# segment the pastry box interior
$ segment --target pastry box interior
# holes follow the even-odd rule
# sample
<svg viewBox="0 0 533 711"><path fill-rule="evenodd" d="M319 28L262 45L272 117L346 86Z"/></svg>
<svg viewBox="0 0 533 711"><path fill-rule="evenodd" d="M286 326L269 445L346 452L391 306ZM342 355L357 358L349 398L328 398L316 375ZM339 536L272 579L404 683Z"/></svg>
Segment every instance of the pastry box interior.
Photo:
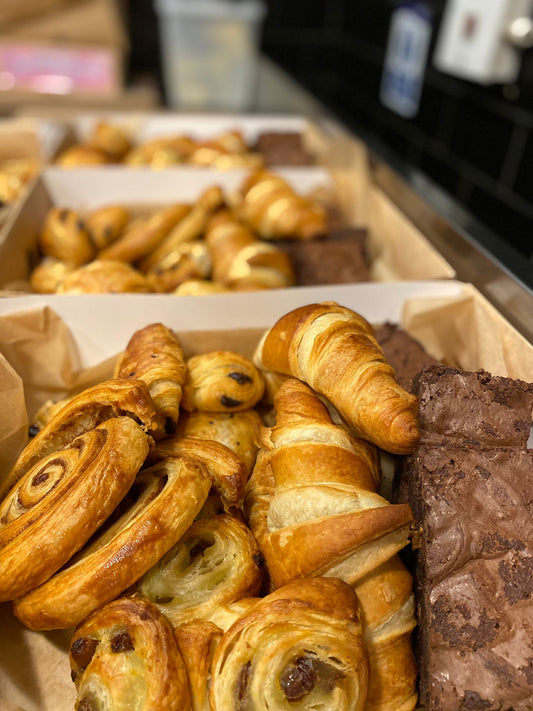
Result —
<svg viewBox="0 0 533 711"><path fill-rule="evenodd" d="M3 395L0 404L1 436L0 436L1 486L5 488L22 455L41 440L48 427L61 420L65 426L65 417L61 413L73 408L78 399L98 391L98 387L104 387L104 398L111 396L106 388L114 377L122 380L113 380L129 387L140 387L146 362L142 360L141 351L130 351L133 336L159 324L168 336L178 337L188 371L182 390L181 411L177 420L178 434L183 421L190 423L194 408L186 404L192 402L193 358L201 359L205 354L231 352L263 369L266 384L268 372L272 365L268 362L267 344L263 337L266 331L273 334L278 323L299 308L306 313L325 314L325 328L333 327L333 314L339 314L344 324L347 318L352 329L362 327L358 315L374 326L376 337L393 368L399 383L401 374L406 374L405 366L409 359L404 341L394 353L390 335L396 330L410 338L411 346L417 343L416 368L426 364L430 372L443 375L463 371L478 372L481 368L492 375L492 378L530 379L533 372L533 348L473 287L453 280L424 280L389 284L332 285L333 286L301 287L300 289L281 289L266 293L264 290L248 294L246 300L239 294L220 294L213 309L213 298L201 295L187 303L187 309L180 308L174 297L157 293L148 299L141 294L83 296L64 295L61 299L49 295L32 295L24 298L7 296L0 300L0 375ZM373 566L369 561L379 560L378 570L389 565L386 581L381 584L374 581L372 572L353 583L361 606L370 605L364 625L350 584L338 580L331 582L331 578L343 578L354 564L351 556L347 564L339 564L323 577L316 569L302 584L315 579L316 585L324 587L324 594L304 592L299 582L272 584L258 593L258 588L251 594L246 587L248 596L254 600L241 600L234 596L230 605L215 605L209 615L211 630L217 630L215 637L202 638L211 640L208 645L220 645L214 653L210 681L213 709L242 708L242 699L253 693L258 674L260 688L271 694L270 708L292 708L297 699L299 708L316 708L305 704L327 694L328 708L370 708L362 699L368 691L367 704L372 695L373 703L379 697L384 704L388 694L397 700L405 695L405 709L415 709L417 692L416 692L416 669L420 669L422 683L432 671L424 665L427 652L415 646L416 660L412 660L413 653L409 640L414 626L414 600L405 566L412 565L408 554L403 564L395 553L408 543L404 551L416 547L417 536L422 532L411 525L408 527L410 540L397 544L392 531L401 526L405 535L407 505L390 503L395 500L393 481L399 464L415 456L379 447L383 479L379 488L372 477L358 487L365 489L364 501L371 500L379 503L370 504L372 512L394 512L397 517L403 517L400 523L394 517L386 516L386 539L389 542L381 547L364 548L368 552L358 559L357 566ZM86 554L83 548L73 568L69 564L36 589L26 593L17 587L18 595L14 604L10 601L15 597L6 592L0 606L0 710L22 709L23 711L66 711L75 707L77 687L78 688L78 708L99 708L98 700L102 694L122 694L114 688L113 678L105 678L107 669L114 670L110 677L116 677L118 659L127 676L130 673L137 679L147 675L148 681L142 683L138 693L149 693L146 690L151 685L149 668L152 663L142 658L147 642L143 640L146 633L142 621L156 615L158 622L168 633L168 623L160 620L161 612L178 594L175 590L172 597L160 591L152 599L150 616L145 607L136 626L126 620L126 612L111 601L105 605L115 605L109 650L95 619L92 627L81 621L79 627L70 623L75 618L68 617L76 606L84 603L93 594L94 589L82 594L79 587L85 578L84 556L103 555L109 546L106 541L115 540L114 527L120 524L114 518L111 529L105 529L100 542L89 544ZM57 449L48 450L45 466L33 449L33 461L40 474L32 467L30 476L19 480L28 483L24 489L17 482L1 503L0 535L8 542L3 550L0 548L0 586L19 585L19 580L39 573L40 561L48 557L50 549L40 543L36 532L26 542L26 551L20 551L18 558L9 557L11 546L10 531L17 520L27 521L31 511L38 512L41 501L52 500L63 486L61 483L65 471L71 466L64 458L71 450L68 445L58 454ZM313 397L313 430L324 432L333 428L339 434L335 436L335 444L349 436L341 423L346 414L326 386L323 388L319 377L315 382L311 373L305 376L305 383L313 383L313 387L287 377L278 387L275 402L276 416L272 419L271 403L268 384L255 408L262 419L261 447L278 446L288 435L282 433L282 413L285 412L281 394L304 388L305 398ZM262 627L256 612L262 604L266 610L268 596L274 595L272 608L276 616L288 615L288 619L297 612L288 612L280 603L281 591L292 590L291 595L310 601L306 605L324 605L324 596L344 595L343 600L350 601L350 613L344 612L344 604L328 605L315 611L319 632L307 628L301 642L299 632L295 641L293 631L288 642L268 642L268 627L274 623L265 623ZM449 653L457 655L461 664L468 666L473 658L480 658L492 674L508 662L520 665L522 662L516 649L523 651L523 623L519 621L509 624L509 615L499 612L495 603L497 622L505 628L505 640L502 647L492 646L487 654L481 639L472 647L464 647L464 639L452 640ZM192 581L187 577L187 570L204 570L205 566L215 565L208 551L218 551L214 557L223 558L229 549L229 540L216 545L206 532L192 539L187 527L180 541L188 540L184 579L189 586ZM234 509L224 508L231 500L228 478L218 480L220 488L210 504L213 507L187 526L203 526L215 510L215 518L240 519ZM122 580L120 570L137 571L129 582L123 581L118 596L126 589L126 599L147 606L142 586L131 597L131 587L143 573L136 567L141 565L138 558L135 566L126 565L120 556L128 556L124 547L123 552L114 554L114 562L109 564L115 571L113 578ZM261 655L270 650L267 654L267 668L276 670L267 674L268 679L279 677L281 685L271 690L271 683L261 676L261 664L245 656L253 652L243 652L239 640L231 636L232 630L241 630L244 623L252 625L245 648L249 650L259 645ZM407 597L398 612L400 622L386 621L376 627L367 617L384 614L378 604L376 608L369 601L381 599L389 605L398 598L394 590L408 586ZM301 551L310 547L304 544L312 541L309 554L322 560L323 551L340 538L330 530L330 536L316 532L299 541L296 556L303 556ZM262 550L270 569L272 580L281 580L291 572L291 565L295 564L287 548L289 565L278 570L276 560L270 557L278 544L273 533ZM135 432L146 439L139 422L143 423L142 398L127 406L133 409L134 415L112 417L110 422L117 426L127 426L123 423L127 420L129 429L135 426ZM203 668L198 660L192 663L196 670L196 687L193 685L187 693L198 694L195 708L207 708L207 681L197 682ZM190 629L182 624L175 628L175 643L186 659L203 632L184 638L178 632ZM487 616L483 610L469 616L462 629L463 636L475 637L472 629L486 630ZM260 465L250 467L244 478L248 478L247 495L243 505L247 517L267 490L256 500L250 495L252 481L259 475ZM515 589L507 591L513 606L523 616L531 613L531 603ZM471 705L477 699L485 700L473 679L463 696L471 706L463 704L462 708L497 708L489 705ZM106 426L107 420L95 427L87 411L90 404L81 408L82 429L88 427L90 432L78 436L77 442ZM244 377L244 366L233 361L231 379L233 385L241 388L253 379L249 376ZM375 682L381 659L389 659L394 669L394 679ZM175 438L175 430L165 427L165 433L158 440L156 430L150 430L155 438L153 453ZM357 660L346 661L344 641L347 634L351 655L354 649L368 647L368 653L361 651ZM91 587L100 590L116 583L106 582L106 575L101 571L92 579ZM59 520L72 521L72 512L65 503L63 508L56 504L56 511L60 512L55 525L60 526ZM503 537L493 539L499 556L508 555L511 544L504 545ZM299 408L289 408L287 425L296 426L291 417L304 416L304 404ZM162 702L161 699L149 708L189 708L176 702ZM48 425L46 419L46 403L68 400L55 413L48 412ZM266 449L257 451L258 463L261 451L274 472L277 460ZM154 509L143 525L156 518L160 527L164 518L170 519L171 508L166 509L165 518L157 516ZM241 401L234 397L220 397L226 408L236 408ZM229 684L230 697L217 697L220 688L219 678ZM390 644L390 636L398 623L403 642ZM290 509L285 509L283 502L289 500L281 494L276 516L284 517ZM355 516L357 514L343 509L344 513L337 513L335 506L326 517L333 520L336 516ZM99 500L97 487L91 489L91 500L95 498L95 507L112 506ZM490 473L486 469L479 470L480 487L490 481ZM304 484L299 478L297 485L302 487L297 494L292 490L292 500L305 498ZM334 357L326 352L325 371L334 371ZM62 623L42 623L42 619L51 620L55 614L67 616ZM238 574L231 566L220 572L217 579ZM220 659L231 658L237 652L236 673L233 664L222 665ZM450 679L446 664L452 664L444 655L441 662L443 675ZM456 531L455 555L461 550L461 529ZM328 349L338 338L334 332L323 341ZM281 640L287 629L274 625L276 639ZM416 596L416 610L419 610L421 590L418 587L413 588ZM499 407L506 402L500 390L494 406ZM56 576L61 581L54 591L48 588ZM301 328L306 319L301 317L290 328ZM330 636L322 637L331 622L335 631ZM404 382L406 390L401 393L406 396L412 408L413 396L407 395L409 388ZM76 509L76 520L84 516L81 504ZM459 705L434 705L432 708L460 708ZM287 341L285 328L281 328L280 343ZM530 530L515 533L515 537L526 538ZM420 620L413 637L421 625L430 625L426 618ZM266 565L262 556L254 558L256 574L259 560ZM205 471L197 464L191 466L202 481L198 471ZM230 418L237 417L237 409L223 415ZM523 546L514 551L519 557L525 555ZM498 488L488 489L490 496L498 496ZM522 478L529 480L531 470L522 472ZM355 391L347 391L348 400L354 400ZM495 428L486 428L485 434L495 435ZM148 471L163 464L157 462L144 474L148 481ZM271 649L277 649L277 644L282 644L278 657ZM209 489L204 489L201 500L205 502ZM148 548L156 549L155 539L151 539ZM329 656L323 661L323 649L329 649ZM165 481L172 481L173 474L165 474ZM514 708L525 709L527 705L516 703ZM45 609L44 618L41 619L37 610ZM333 380L341 380L342 372L333 376ZM189 660L188 673L195 673ZM147 455L144 449L138 456L141 459ZM129 455L132 459L136 450L133 446ZM282 368L276 368L279 373L290 373ZM324 399L318 399L317 393L326 394ZM258 540L265 541L257 528ZM175 501L173 506L183 506L183 502ZM357 670L357 679L352 678L353 669ZM289 527L283 530L290 540ZM183 488L182 499L189 501ZM193 454L185 454L185 460L190 460ZM34 439L28 440L29 427ZM462 449L455 444L455 455ZM208 373L214 372L213 360ZM74 595L73 603L64 602ZM69 497L70 487L62 495ZM159 502L159 493L151 494ZM128 514L132 522L137 514ZM226 674L237 674L228 680ZM467 553L473 554L466 542ZM188 598L194 598L192 592L186 594ZM170 377L167 370L161 377ZM107 438L114 435L107 429ZM290 458L283 460L290 467ZM246 668L246 677L239 670ZM340 422L334 418L342 413ZM301 471L302 459L297 459ZM199 511L197 499L194 511ZM379 558L386 548L385 558ZM465 472L456 476L466 478ZM504 518L510 514L503 509ZM238 567L248 570L244 563ZM53 601L62 600L57 607ZM363 450L371 446L363 443ZM90 535L85 530L85 541ZM409 378L415 374L412 367ZM282 688L285 696L279 697ZM420 361L420 351L425 357ZM485 465L492 471L492 464ZM520 506L515 499L513 506ZM393 661L386 655L393 654ZM315 330L313 338L319 338ZM372 706L372 708L383 708L384 706ZM146 372L153 366L149 363ZM180 542L173 547L179 549ZM270 405L262 408L261 403ZM299 356L298 363L304 363ZM283 598L283 605L289 598ZM361 542L355 546L359 550ZM531 541L526 546L528 552Z"/></svg>
<svg viewBox="0 0 533 711"><path fill-rule="evenodd" d="M51 166L44 170L0 236L0 288L5 291L50 293L159 292L182 294L268 289L342 283L453 278L455 272L422 234L380 190L372 186L362 189L359 170L319 166L283 168L266 171L242 168L216 172L197 167L176 167L161 171L113 166L68 170Z"/></svg>

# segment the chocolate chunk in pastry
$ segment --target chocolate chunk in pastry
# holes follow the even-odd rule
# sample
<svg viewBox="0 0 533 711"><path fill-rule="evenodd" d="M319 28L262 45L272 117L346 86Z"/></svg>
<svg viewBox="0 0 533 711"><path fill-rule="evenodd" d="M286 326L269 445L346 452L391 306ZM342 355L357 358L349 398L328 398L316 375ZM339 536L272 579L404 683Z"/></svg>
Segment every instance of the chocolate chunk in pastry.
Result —
<svg viewBox="0 0 533 711"><path fill-rule="evenodd" d="M95 249L84 221L77 211L65 208L55 207L49 210L46 216L43 227L38 239L38 245L43 255L47 257L53 257L73 266L80 266L90 261L95 256Z"/></svg>
<svg viewBox="0 0 533 711"><path fill-rule="evenodd" d="M264 390L264 383L258 370L249 359L237 353L230 351L215 351L195 356L187 361L188 371L183 396L182 407L188 411L200 410L214 412L227 412L247 410L253 407L262 397Z"/></svg>

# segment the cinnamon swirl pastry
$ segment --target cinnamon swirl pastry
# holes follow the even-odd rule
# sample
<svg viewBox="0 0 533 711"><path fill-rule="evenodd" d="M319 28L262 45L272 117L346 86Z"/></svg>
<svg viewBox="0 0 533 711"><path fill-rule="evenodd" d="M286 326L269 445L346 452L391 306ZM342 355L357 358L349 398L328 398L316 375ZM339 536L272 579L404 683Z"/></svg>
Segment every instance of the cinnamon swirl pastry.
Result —
<svg viewBox="0 0 533 711"><path fill-rule="evenodd" d="M42 585L16 600L13 605L14 614L30 629L62 629L76 625L98 608L111 601L132 585L164 555L189 528L208 495L212 483L204 468L198 463L184 457L166 459L141 472L137 477L131 492L136 499L117 521L104 530L64 568Z"/></svg>
<svg viewBox="0 0 533 711"><path fill-rule="evenodd" d="M68 445L78 436L94 428L99 424L111 418L126 415L140 422L146 431L154 428L155 409L147 387L142 381L116 379L107 381L86 389L76 396L66 401L65 405L59 408L47 424L27 445L21 453L2 487L0 494L10 488L32 467L43 458Z"/></svg>
<svg viewBox="0 0 533 711"><path fill-rule="evenodd" d="M151 569L137 583L136 590L144 597L152 601L174 626L200 618L207 619L214 608L259 594L263 576L263 559L258 545L250 531L243 523L233 517L223 514L195 521L178 543Z"/></svg>
<svg viewBox="0 0 533 711"><path fill-rule="evenodd" d="M156 608L147 601L137 597L124 597L113 601L93 614L75 630L70 646L69 656L73 679L77 688L77 699L76 708L80 711L97 711L104 708L109 711L189 711L191 707L184 663L169 625Z"/></svg>
<svg viewBox="0 0 533 711"><path fill-rule="evenodd" d="M234 352L220 350L194 356L187 361L188 371L183 395L182 406L187 411L201 410L212 412L233 412L251 409L262 397L264 390L264 383L259 371L248 358Z"/></svg>
<svg viewBox="0 0 533 711"><path fill-rule="evenodd" d="M117 417L109 420L77 438L62 449L47 456L32 467L7 495L0 505L0 601L10 600L26 593L44 582L75 554L105 520L128 491L148 452L148 437L130 417Z"/></svg>
<svg viewBox="0 0 533 711"><path fill-rule="evenodd" d="M118 358L114 373L114 378L139 379L146 383L157 413L159 424L159 433L174 433L179 416L182 393L186 375L186 366L180 342L174 332L160 323L150 324L134 333L125 350Z"/></svg>
<svg viewBox="0 0 533 711"><path fill-rule="evenodd" d="M263 598L231 626L221 639L213 658L209 699L211 711L228 711L252 708L256 711L295 709L311 709L315 711L330 711L343 710L361 711L365 708L368 680L368 663L356 596L351 587L336 578L315 578L295 582Z"/></svg>

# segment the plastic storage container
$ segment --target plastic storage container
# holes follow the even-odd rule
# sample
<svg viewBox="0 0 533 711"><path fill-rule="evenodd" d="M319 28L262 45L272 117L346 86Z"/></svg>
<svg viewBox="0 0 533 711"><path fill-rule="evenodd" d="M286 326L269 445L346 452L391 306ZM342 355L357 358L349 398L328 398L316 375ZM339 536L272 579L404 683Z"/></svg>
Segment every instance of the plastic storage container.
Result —
<svg viewBox="0 0 533 711"><path fill-rule="evenodd" d="M251 109L254 101L261 25L266 12L266 5L260 0L155 0L154 4L159 22L163 73L167 102L173 107L187 109L205 109L239 111Z"/></svg>

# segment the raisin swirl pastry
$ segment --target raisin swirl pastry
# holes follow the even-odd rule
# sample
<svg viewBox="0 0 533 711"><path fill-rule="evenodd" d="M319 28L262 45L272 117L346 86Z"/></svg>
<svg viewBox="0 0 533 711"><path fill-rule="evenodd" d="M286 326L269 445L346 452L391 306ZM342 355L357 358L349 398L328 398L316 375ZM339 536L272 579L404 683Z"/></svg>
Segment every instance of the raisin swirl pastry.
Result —
<svg viewBox="0 0 533 711"><path fill-rule="evenodd" d="M257 455L260 430L262 426L262 421L259 414L255 409L226 413L198 411L190 413L186 412L182 413L178 426L177 434L181 437L189 437L217 441L231 449L245 464L248 474L251 474Z"/></svg>
<svg viewBox="0 0 533 711"><path fill-rule="evenodd" d="M54 207L49 210L46 216L42 231L39 236L38 243L43 255L55 258L77 267L90 261L95 256L95 249L85 223L77 212L73 210L59 207Z"/></svg>
<svg viewBox="0 0 533 711"><path fill-rule="evenodd" d="M76 625L98 608L114 599L132 585L164 555L189 528L208 495L211 485L210 477L199 462L184 457L166 459L142 471L138 476L130 492L135 499L119 518L98 533L97 537L59 572L42 585L16 600L13 605L14 614L30 629L63 629Z"/></svg>
<svg viewBox="0 0 533 711"><path fill-rule="evenodd" d="M72 676L77 688L76 711L98 711L104 708L109 711L189 711L191 707L185 667L170 626L156 608L147 601L137 597L126 597L116 599L92 615L75 630L70 646L69 655Z"/></svg>
<svg viewBox="0 0 533 711"><path fill-rule="evenodd" d="M258 545L250 531L243 523L233 517L222 514L209 518L197 520L174 547L151 569L137 583L136 590L144 597L153 602L174 626L198 618L207 619L213 608L259 594L263 576L263 559Z"/></svg>
<svg viewBox="0 0 533 711"><path fill-rule="evenodd" d="M220 350L194 356L187 361L188 370L183 394L182 407L189 412L200 410L211 412L232 412L248 410L258 403L264 393L264 383L260 372L249 359L235 352Z"/></svg>
<svg viewBox="0 0 533 711"><path fill-rule="evenodd" d="M150 439L130 417L119 417L107 421L77 438L65 447L42 459L25 474L0 504L0 601L11 600L30 591L47 580L76 553L111 513L128 491L148 452Z"/></svg>
<svg viewBox="0 0 533 711"><path fill-rule="evenodd" d="M59 408L41 431L28 443L19 456L7 478L0 494L10 488L34 465L41 459L71 443L74 438L92 429L102 422L111 418L126 415L142 423L143 429L150 430L154 427L155 408L146 384L139 380L113 379L96 385L86 389L76 396L66 401L63 407Z"/></svg>
<svg viewBox="0 0 533 711"><path fill-rule="evenodd" d="M186 374L186 366L180 342L174 332L160 323L153 323L135 332L129 341L124 352L118 357L114 372L114 378L139 379L146 383L156 410L161 432L171 433L175 431L180 411L180 405Z"/></svg>
<svg viewBox="0 0 533 711"><path fill-rule="evenodd" d="M315 578L295 582L264 597L231 626L222 638L214 654L209 701L212 711L252 708L256 711L295 709L311 709L317 711L364 710L368 681L368 663L356 595L350 586L335 578Z"/></svg>

